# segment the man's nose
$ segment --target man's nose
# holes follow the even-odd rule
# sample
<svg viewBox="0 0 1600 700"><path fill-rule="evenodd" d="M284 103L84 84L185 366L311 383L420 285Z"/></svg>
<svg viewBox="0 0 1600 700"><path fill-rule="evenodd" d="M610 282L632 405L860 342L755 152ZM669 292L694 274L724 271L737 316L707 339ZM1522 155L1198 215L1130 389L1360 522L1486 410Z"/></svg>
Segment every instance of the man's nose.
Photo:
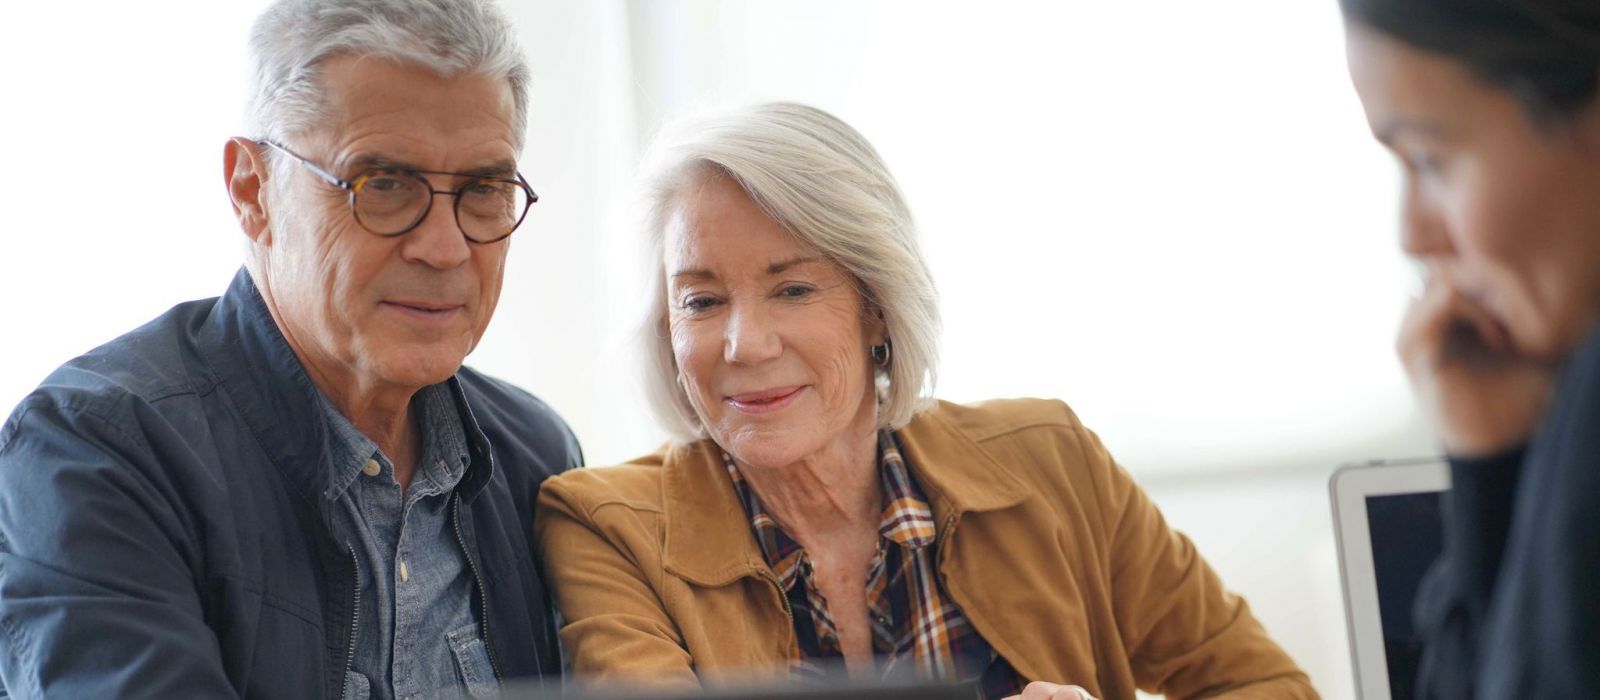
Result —
<svg viewBox="0 0 1600 700"><path fill-rule="evenodd" d="M471 256L470 244L459 226L455 212L455 201L451 192L434 190L429 196L433 198L432 206L424 217L405 237L402 247L402 254L406 259L421 262L437 269L452 269L465 263Z"/></svg>

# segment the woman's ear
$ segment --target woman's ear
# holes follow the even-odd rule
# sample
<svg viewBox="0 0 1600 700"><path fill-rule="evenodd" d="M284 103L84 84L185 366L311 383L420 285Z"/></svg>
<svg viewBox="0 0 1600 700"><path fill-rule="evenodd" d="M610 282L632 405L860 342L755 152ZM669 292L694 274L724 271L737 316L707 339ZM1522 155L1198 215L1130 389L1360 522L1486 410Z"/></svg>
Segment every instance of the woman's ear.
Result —
<svg viewBox="0 0 1600 700"><path fill-rule="evenodd" d="M864 335L869 348L885 344L888 340L888 335L886 319L881 309L874 304L869 304L864 315L863 321Z"/></svg>

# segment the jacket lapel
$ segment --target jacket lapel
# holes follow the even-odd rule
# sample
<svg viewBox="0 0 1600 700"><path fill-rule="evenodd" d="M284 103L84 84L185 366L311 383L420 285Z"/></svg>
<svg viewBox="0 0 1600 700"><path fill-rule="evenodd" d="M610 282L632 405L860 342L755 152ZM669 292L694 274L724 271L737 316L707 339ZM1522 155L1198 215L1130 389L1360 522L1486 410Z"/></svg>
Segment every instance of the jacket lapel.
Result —
<svg viewBox="0 0 1600 700"><path fill-rule="evenodd" d="M1084 553L1071 550L1056 508L1042 501L1018 474L1019 466L998 461L968 433L950 421L945 411L936 409L921 415L900 432L912 471L930 498L938 527L938 566L944 587L988 643L1025 679L1096 685L1094 666L1071 667L1072 661L1088 659L1089 640L1076 637L1074 631L1089 629L1079 587L1069 562ZM1060 463L1025 467L1031 469L1065 469ZM1073 649L1065 648L1062 639L1071 637Z"/></svg>

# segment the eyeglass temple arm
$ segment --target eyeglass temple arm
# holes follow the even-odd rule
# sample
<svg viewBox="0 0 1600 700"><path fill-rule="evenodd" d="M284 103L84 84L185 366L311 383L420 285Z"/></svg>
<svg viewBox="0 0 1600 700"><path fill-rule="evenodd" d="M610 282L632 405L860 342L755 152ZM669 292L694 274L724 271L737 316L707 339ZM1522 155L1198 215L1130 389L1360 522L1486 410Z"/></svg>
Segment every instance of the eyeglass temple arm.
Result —
<svg viewBox="0 0 1600 700"><path fill-rule="evenodd" d="M310 170L315 174L329 183L342 189L349 190L353 187L353 183L344 180L337 177L318 166L301 157L279 144L270 140L260 140L255 143L273 148L285 154Z"/></svg>

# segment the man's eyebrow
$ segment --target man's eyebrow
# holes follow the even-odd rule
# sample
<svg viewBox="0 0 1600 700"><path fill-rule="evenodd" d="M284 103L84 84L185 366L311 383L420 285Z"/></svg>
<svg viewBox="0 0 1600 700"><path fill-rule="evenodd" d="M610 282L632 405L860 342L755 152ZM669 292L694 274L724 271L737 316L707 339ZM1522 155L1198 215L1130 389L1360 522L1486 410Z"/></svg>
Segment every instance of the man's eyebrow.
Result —
<svg viewBox="0 0 1600 700"><path fill-rule="evenodd" d="M381 154L369 154L357 154L346 161L343 165L352 176L372 170L415 170L415 166L404 161Z"/></svg>
<svg viewBox="0 0 1600 700"><path fill-rule="evenodd" d="M347 161L348 172L353 176L373 170L406 170L422 172L437 172L420 168L408 161L378 153L356 155ZM486 164L452 173L469 177L486 177L510 179L515 177L518 169L514 160L497 160Z"/></svg>
<svg viewBox="0 0 1600 700"><path fill-rule="evenodd" d="M509 179L514 178L517 173L517 166L514 160L499 160L484 165L461 171L460 174L475 177L489 177Z"/></svg>

